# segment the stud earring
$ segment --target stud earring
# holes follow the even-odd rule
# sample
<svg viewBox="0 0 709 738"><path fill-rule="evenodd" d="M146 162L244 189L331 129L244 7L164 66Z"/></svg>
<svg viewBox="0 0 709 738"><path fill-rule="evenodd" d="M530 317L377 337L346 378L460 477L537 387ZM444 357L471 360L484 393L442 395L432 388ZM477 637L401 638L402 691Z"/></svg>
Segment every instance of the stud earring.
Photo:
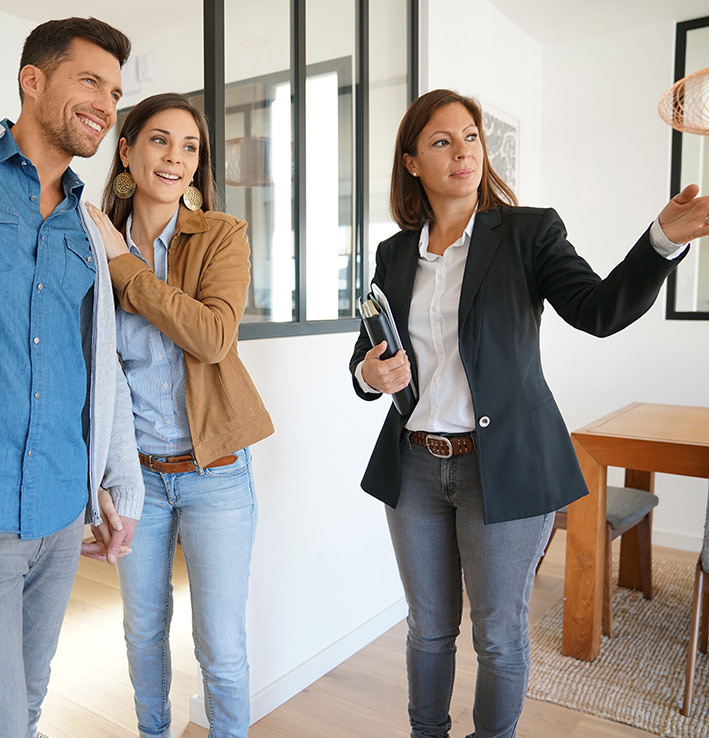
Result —
<svg viewBox="0 0 709 738"><path fill-rule="evenodd" d="M136 189L136 184L127 168L123 172L119 173L114 179L112 187L114 194L121 199L130 199L133 195Z"/></svg>
<svg viewBox="0 0 709 738"><path fill-rule="evenodd" d="M192 184L190 184L185 191L182 198L185 205L190 211L196 211L200 209L203 203L203 198L202 194L198 188Z"/></svg>

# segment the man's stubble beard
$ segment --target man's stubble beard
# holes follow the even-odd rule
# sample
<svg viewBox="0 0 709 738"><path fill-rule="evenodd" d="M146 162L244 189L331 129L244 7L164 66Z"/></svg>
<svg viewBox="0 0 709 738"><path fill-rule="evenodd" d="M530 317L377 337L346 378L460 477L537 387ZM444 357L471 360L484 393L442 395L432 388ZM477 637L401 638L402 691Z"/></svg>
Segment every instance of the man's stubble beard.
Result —
<svg viewBox="0 0 709 738"><path fill-rule="evenodd" d="M46 140L49 146L72 158L74 157L89 158L95 154L102 139L93 140L86 135L82 135L78 128L81 124L74 115L74 124L62 118L58 120L48 112L48 106L41 106L37 115Z"/></svg>

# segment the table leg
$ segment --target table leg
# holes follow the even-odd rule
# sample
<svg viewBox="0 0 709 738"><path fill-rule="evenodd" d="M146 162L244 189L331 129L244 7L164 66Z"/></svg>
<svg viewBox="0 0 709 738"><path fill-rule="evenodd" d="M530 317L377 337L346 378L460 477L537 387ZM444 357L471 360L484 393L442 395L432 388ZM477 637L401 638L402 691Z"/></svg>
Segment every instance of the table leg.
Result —
<svg viewBox="0 0 709 738"><path fill-rule="evenodd" d="M589 661L594 660L600 652L606 515L607 467L599 463L590 450L572 436L573 442L586 483L590 494L571 504L568 511L565 577L565 596L562 641L562 653Z"/></svg>
<svg viewBox="0 0 709 738"><path fill-rule="evenodd" d="M641 573L642 567L640 558L641 550L638 527L637 526L624 533L621 539L618 585L636 589L643 589ZM652 492L654 488L654 472L627 469L625 473L625 486Z"/></svg>

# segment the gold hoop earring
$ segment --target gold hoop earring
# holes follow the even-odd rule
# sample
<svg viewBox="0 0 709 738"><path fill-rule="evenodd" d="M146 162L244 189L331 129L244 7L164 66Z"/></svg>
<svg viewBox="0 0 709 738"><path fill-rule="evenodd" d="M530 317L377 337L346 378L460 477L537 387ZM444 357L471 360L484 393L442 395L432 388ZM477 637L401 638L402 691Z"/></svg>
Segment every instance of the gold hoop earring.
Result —
<svg viewBox="0 0 709 738"><path fill-rule="evenodd" d="M121 199L130 199L133 195L136 189L136 183L127 169L126 169L115 177L112 187L114 194Z"/></svg>
<svg viewBox="0 0 709 738"><path fill-rule="evenodd" d="M185 191L182 197L184 203L187 208L192 211L196 211L200 209L203 203L203 198L202 194L198 188L192 184L190 184Z"/></svg>

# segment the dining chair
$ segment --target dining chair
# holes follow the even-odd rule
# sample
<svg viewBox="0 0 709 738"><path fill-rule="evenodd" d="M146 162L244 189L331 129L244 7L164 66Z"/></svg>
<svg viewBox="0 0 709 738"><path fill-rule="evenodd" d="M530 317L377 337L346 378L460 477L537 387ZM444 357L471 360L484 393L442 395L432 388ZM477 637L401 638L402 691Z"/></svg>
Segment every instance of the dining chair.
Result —
<svg viewBox="0 0 709 738"><path fill-rule="evenodd" d="M703 544L696 567L690 636L687 661L683 705L681 712L685 716L690 717L692 708L697 646L702 653L707 653L707 643L709 632L709 498L708 500L704 531Z"/></svg>
<svg viewBox="0 0 709 738"><path fill-rule="evenodd" d="M637 528L637 555L640 566L640 581L644 597L649 600L653 597L652 580L651 533L652 523L652 510L658 503L658 497L650 492L629 487L609 486L607 488L606 511L606 529L604 553L604 575L602 621L602 632L608 636L612 636L612 600L611 591L612 569L612 541L633 529ZM538 571L556 530L567 528L567 506L556 512L554 523L547 546L537 567Z"/></svg>

